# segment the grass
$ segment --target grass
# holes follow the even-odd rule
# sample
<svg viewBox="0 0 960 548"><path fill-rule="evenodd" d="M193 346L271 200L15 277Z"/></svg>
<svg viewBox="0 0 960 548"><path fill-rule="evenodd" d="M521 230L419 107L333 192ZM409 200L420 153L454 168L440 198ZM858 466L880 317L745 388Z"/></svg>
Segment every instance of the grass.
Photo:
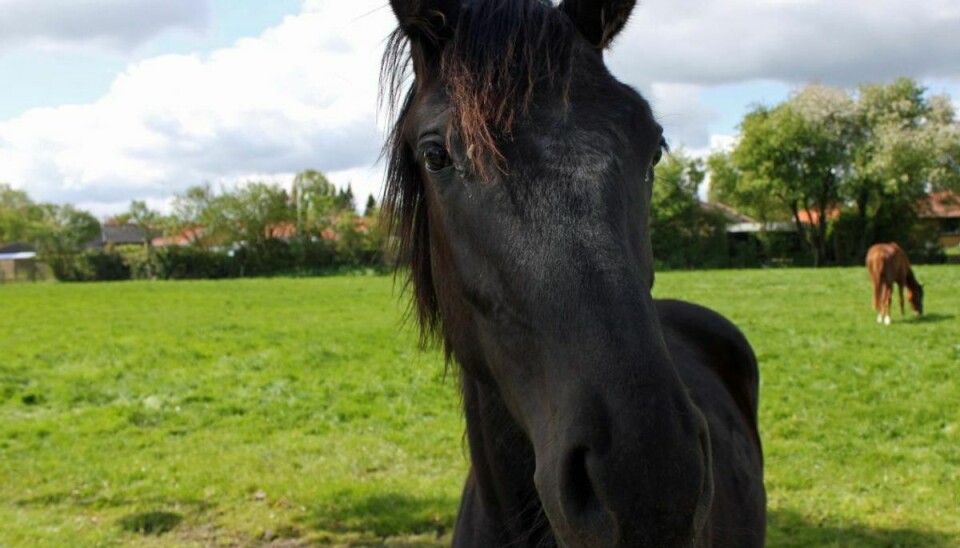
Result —
<svg viewBox="0 0 960 548"><path fill-rule="evenodd" d="M1 288L3 349L0 371L0 477L1 545L112 544L137 540L160 544L231 544L288 538L342 543L446 530L456 511L456 486L462 482L464 469L457 396L452 382L444 382L444 364L433 355L420 355L409 330L399 329L399 309L388 279L343 278L335 279L19 286Z"/></svg>
<svg viewBox="0 0 960 548"><path fill-rule="evenodd" d="M960 546L960 405L960 388L956 376L960 368L960 293L960 267L917 267L918 276L926 286L926 316L921 320L895 318L891 327L877 325L871 307L871 288L863 269L846 269L681 273L658 277L658 292L700 302L724 312L742 328L755 347L761 367L761 428L765 444L766 474L770 511L769 546Z"/></svg>
<svg viewBox="0 0 960 548"><path fill-rule="evenodd" d="M448 543L466 466L456 384L436 353L418 353L413 332L401 326L402 309L389 277L207 282L0 286L0 546L172 546L249 545L430 546ZM761 426L765 444L770 546L960 546L960 390L955 377L960 368L960 267L920 267L917 273L927 288L927 315L921 320L895 318L892 327L878 326L869 305L871 288L862 269L787 270L659 273L655 294L693 300L718 309L739 324L755 346L762 369Z"/></svg>

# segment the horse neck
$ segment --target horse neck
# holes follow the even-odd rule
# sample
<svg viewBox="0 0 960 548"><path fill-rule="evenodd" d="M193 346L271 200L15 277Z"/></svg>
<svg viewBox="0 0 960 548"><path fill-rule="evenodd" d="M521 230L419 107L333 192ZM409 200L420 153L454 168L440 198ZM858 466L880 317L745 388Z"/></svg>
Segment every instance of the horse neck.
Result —
<svg viewBox="0 0 960 548"><path fill-rule="evenodd" d="M919 287L919 283L911 267L907 265L906 284L912 291L916 291Z"/></svg>
<svg viewBox="0 0 960 548"><path fill-rule="evenodd" d="M473 497L475 502L483 507L481 528L489 530L502 540L514 545L538 545L551 534L533 482L535 463L534 451L527 437L514 420L495 387L465 375L462 381L465 413L471 461L473 485L468 485L463 498Z"/></svg>

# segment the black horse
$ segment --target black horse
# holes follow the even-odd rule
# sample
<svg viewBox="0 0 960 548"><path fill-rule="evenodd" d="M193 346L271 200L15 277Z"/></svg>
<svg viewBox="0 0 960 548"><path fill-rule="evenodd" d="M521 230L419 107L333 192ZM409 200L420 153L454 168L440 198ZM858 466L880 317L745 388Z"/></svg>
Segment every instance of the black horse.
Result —
<svg viewBox="0 0 960 548"><path fill-rule="evenodd" d="M666 142L646 100L607 72L602 52L627 22L634 0L566 0L556 7L546 0L390 0L400 26L389 41L382 71L383 85L396 107L411 65L414 79L399 109L386 153L389 159L385 204L389 226L400 245L400 262L409 269L415 309L426 341L436 335L460 370L471 462L455 530L454 546L550 546L591 547L758 546L764 543L765 511L761 445L757 427L758 373L754 352L737 328L713 311L678 301L654 301L650 294L654 277L648 221L654 169Z"/></svg>

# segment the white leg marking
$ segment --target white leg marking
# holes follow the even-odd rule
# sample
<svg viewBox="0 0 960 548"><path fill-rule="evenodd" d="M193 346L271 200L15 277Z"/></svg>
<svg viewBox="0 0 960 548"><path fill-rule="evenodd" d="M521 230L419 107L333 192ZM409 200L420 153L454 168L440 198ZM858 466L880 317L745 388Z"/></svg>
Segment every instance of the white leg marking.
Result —
<svg viewBox="0 0 960 548"><path fill-rule="evenodd" d="M891 317L890 315L886 315L884 318L884 324L886 325L890 325L891 323Z"/></svg>

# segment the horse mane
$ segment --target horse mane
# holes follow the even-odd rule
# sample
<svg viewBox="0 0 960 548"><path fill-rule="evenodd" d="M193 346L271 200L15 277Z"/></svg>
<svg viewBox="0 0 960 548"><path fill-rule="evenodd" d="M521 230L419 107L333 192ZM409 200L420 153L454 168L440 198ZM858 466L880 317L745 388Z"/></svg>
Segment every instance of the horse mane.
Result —
<svg viewBox="0 0 960 548"><path fill-rule="evenodd" d="M381 65L381 103L385 100L393 125L383 151L388 161L383 203L384 221L388 233L397 244L397 266L408 271L407 286L412 286L414 306L423 344L440 334L441 321L436 284L431 271L431 258L425 188L416 159L404 140L404 133L415 94L424 83L415 77L432 70L444 84L452 114L453 126L450 130L464 143L473 170L484 182L490 179L489 164L504 173L508 166L498 144L510 141L515 124L527 114L536 90L543 88L561 89L565 102L572 75L573 23L546 0L477 0L464 4L442 50L438 67L428 66L430 61L421 47L412 47L406 33L399 28L390 35ZM439 43L437 32L424 21L420 34L430 43ZM401 103L402 90L409 78L411 65L415 76Z"/></svg>
<svg viewBox="0 0 960 548"><path fill-rule="evenodd" d="M913 270L912 265L908 265L907 268L906 282L911 291L916 291L920 288L922 291L922 286L917 279Z"/></svg>

